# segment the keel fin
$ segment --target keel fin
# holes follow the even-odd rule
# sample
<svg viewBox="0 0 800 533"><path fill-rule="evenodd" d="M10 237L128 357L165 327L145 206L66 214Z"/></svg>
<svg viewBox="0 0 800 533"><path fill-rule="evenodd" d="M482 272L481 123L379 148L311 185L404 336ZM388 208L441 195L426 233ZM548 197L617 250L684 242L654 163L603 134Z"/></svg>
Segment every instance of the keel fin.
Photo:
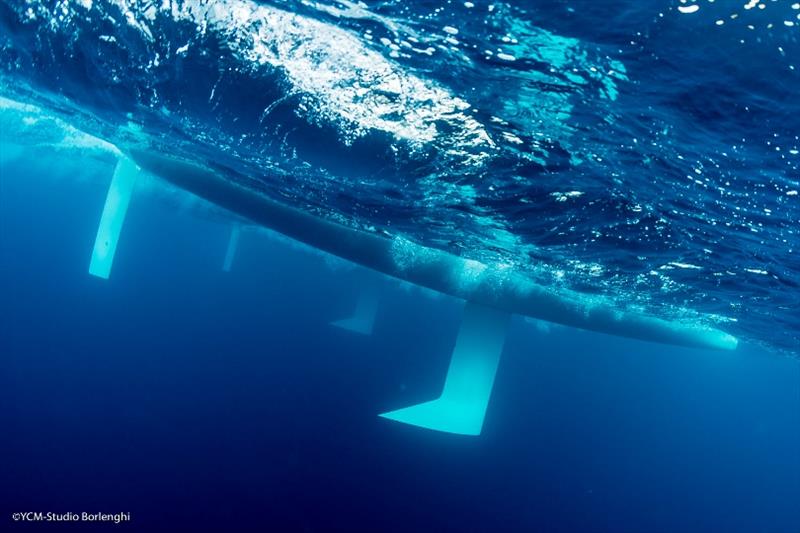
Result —
<svg viewBox="0 0 800 533"><path fill-rule="evenodd" d="M225 272L230 272L238 247L241 230L240 226L237 224L232 227L230 235L222 269Z"/></svg>
<svg viewBox="0 0 800 533"><path fill-rule="evenodd" d="M437 399L382 414L381 417L433 430L464 435L480 435L507 330L510 315L506 312L467 302L458 336L441 396Z"/></svg>
<svg viewBox="0 0 800 533"><path fill-rule="evenodd" d="M379 301L377 288L372 285L365 285L361 289L355 311L351 317L331 322L331 325L354 332L366 335L372 334Z"/></svg>
<svg viewBox="0 0 800 533"><path fill-rule="evenodd" d="M117 164L109 187L99 225L89 267L89 273L100 278L108 279L110 274L116 249L132 193L139 170L133 161L126 157L122 157Z"/></svg>

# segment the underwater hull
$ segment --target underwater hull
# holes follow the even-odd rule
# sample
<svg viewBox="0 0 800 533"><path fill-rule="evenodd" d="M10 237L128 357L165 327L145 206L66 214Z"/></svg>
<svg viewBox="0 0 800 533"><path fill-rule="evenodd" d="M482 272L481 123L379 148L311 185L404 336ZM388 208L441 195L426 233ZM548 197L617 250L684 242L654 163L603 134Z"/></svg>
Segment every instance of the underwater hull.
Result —
<svg viewBox="0 0 800 533"><path fill-rule="evenodd" d="M193 161L184 160L149 151L133 150L129 156L143 169L177 186L230 211L296 240L373 270L471 302L512 313L587 330L671 345L719 349L735 349L738 342L735 337L722 331L692 322L666 320L641 314L621 311L608 305L576 294L564 294L535 284L523 275L501 267L493 267L439 250L418 245L403 239L389 238L328 221L271 200L222 176L219 172Z"/></svg>

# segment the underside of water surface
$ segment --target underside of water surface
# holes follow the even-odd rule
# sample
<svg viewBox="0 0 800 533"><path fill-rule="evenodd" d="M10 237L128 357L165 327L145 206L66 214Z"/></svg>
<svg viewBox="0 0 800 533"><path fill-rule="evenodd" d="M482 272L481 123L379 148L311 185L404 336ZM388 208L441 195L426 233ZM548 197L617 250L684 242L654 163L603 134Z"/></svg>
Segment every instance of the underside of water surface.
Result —
<svg viewBox="0 0 800 533"><path fill-rule="evenodd" d="M99 154L111 160L130 149L145 149L204 162L258 194L347 226L438 249L525 276L544 286L606 299L622 310L639 310L668 319L691 318L784 353L796 354L800 343L800 263L797 259L800 210L800 5L787 2L733 5L722 2L485 3L475 2L255 2L250 0L137 2L123 0L38 2L0 1L0 126L5 160L35 149L61 150L75 157Z"/></svg>

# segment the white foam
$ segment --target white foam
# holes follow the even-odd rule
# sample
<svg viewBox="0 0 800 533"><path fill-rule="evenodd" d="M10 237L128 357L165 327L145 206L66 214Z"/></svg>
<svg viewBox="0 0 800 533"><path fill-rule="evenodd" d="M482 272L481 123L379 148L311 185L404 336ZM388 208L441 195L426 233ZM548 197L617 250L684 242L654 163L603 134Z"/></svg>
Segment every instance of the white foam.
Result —
<svg viewBox="0 0 800 533"><path fill-rule="evenodd" d="M700 8L700 6L696 4L693 4L689 5L684 5L678 6L678 11L685 14L689 14L697 12Z"/></svg>
<svg viewBox="0 0 800 533"><path fill-rule="evenodd" d="M114 145L104 140L80 130L33 104L24 103L0 96L0 129L3 138L24 146L34 146L108 153L114 156L120 156L120 152Z"/></svg>
<svg viewBox="0 0 800 533"><path fill-rule="evenodd" d="M342 130L355 137L377 129L413 143L443 143L452 152L474 153L476 149L490 149L495 145L483 126L471 116L469 103L429 80L422 79L404 70L380 53L367 46L355 35L346 30L311 18L247 0L222 0L214 3L192 0L179 5L171 2L161 6L175 19L194 23L201 34L212 31L223 36L229 49L244 64L254 69L269 67L278 68L285 74L297 93L311 98L313 110L324 118L344 123ZM131 7L133 0L117 0L125 13L136 13ZM144 27L142 31L149 35L145 20L137 20L135 25ZM447 134L440 130L444 123Z"/></svg>

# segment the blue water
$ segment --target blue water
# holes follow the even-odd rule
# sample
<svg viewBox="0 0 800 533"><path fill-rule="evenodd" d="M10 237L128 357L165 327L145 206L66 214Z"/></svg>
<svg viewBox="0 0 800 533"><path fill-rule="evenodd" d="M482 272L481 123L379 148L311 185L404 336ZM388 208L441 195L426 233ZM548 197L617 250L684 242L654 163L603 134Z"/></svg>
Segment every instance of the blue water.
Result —
<svg viewBox="0 0 800 533"><path fill-rule="evenodd" d="M796 360L746 348L730 353L672 348L554 327L548 334L518 318L512 322L483 433L477 438L435 433L377 418L377 413L434 397L439 391L460 317L461 304L449 299L434 299L381 281L382 300L373 338L326 326L328 321L348 313L365 271L331 269L324 258L245 232L231 274L219 272L229 231L217 222L194 219L168 203L134 200L111 280L101 281L85 273L105 186L62 178L43 189L39 180L54 164L44 160L12 167L4 176L0 273L2 358L0 377L0 508L3 531L18 510L131 512L132 522L118 526L137 531L388 531L794 532L800 530L800 366Z"/></svg>
<svg viewBox="0 0 800 533"><path fill-rule="evenodd" d="M132 512L128 529L146 531L314 531L800 532L800 235L800 6L790 1L728 2L343 2L29 2L2 0L0 6L0 398L0 530L17 511ZM232 273L220 272L232 216L151 179L136 190L109 281L86 275L89 255L116 154L112 145L178 154L235 170L253 191L336 222L439 248L489 264L507 265L543 285L603 297L621 308L706 323L740 337L740 349L731 353L676 349L513 319L482 435L476 439L433 433L381 419L376 414L433 398L440 391L463 303L399 284L263 233L244 232ZM382 297L373 337L362 337L327 325L351 311L360 286L376 282Z"/></svg>

